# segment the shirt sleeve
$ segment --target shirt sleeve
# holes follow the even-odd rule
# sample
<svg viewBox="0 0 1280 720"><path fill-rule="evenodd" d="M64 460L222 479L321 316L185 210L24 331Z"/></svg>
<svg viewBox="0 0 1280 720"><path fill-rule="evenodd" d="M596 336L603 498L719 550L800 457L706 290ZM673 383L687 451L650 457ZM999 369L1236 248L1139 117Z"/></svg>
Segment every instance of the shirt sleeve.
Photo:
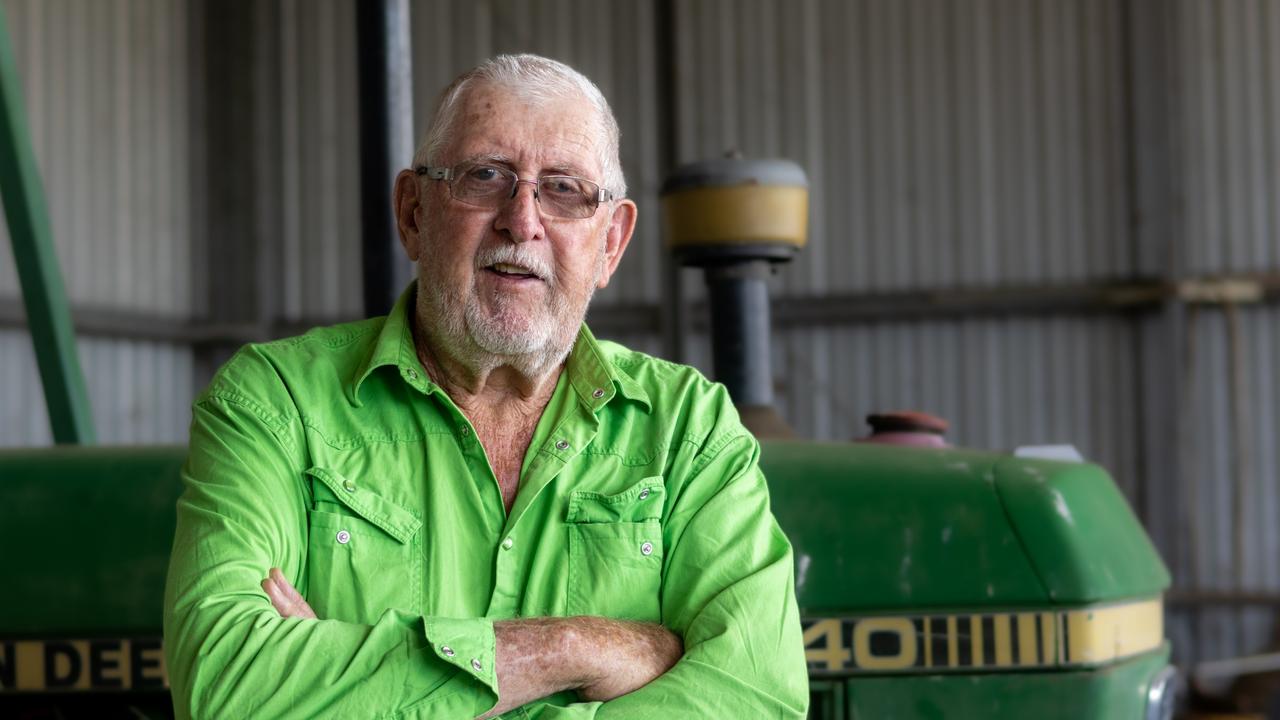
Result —
<svg viewBox="0 0 1280 720"><path fill-rule="evenodd" d="M279 616L260 585L271 567L279 567L296 585L306 563L307 511L301 468L303 446L297 419L275 413L249 396L225 387L205 392L194 406L189 457L182 473L185 490L177 505L177 526L165 593L165 653L177 717L409 717L474 718L497 704L494 631L490 620L423 617L388 609L371 625Z"/></svg>
<svg viewBox="0 0 1280 720"><path fill-rule="evenodd" d="M636 692L584 710L600 719L655 717L659 708L663 717L804 718L808 703L808 678L794 589L792 550L770 511L767 486L758 466L759 444L738 425L739 431L707 444L692 462L690 481L682 485L664 530L671 548L663 583L661 604L664 624L684 638L685 655L672 669Z"/></svg>

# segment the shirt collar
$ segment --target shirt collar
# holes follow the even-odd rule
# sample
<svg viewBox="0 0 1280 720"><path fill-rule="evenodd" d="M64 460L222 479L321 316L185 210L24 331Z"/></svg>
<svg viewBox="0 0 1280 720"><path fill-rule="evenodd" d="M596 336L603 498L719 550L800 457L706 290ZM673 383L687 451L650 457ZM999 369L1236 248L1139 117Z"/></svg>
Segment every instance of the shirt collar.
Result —
<svg viewBox="0 0 1280 720"><path fill-rule="evenodd" d="M401 294L387 317L372 346L369 355L362 364L358 365L347 389L349 401L355 406L360 406L359 390L366 378L377 368L386 365L396 366L404 379L414 386L424 390L432 385L417 355L409 318L416 303L416 280Z"/></svg>
<svg viewBox="0 0 1280 720"><path fill-rule="evenodd" d="M360 406L359 391L364 381L376 368L386 365L396 366L403 380L424 393L437 388L429 378L417 355L410 319L416 304L416 280L401 294L387 317L365 361L357 367L347 389L349 402ZM596 411L605 406L618 394L642 404L647 412L651 407L650 397L642 386L607 360L599 343L584 322L566 361L565 371L567 379L582 402Z"/></svg>
<svg viewBox="0 0 1280 720"><path fill-rule="evenodd" d="M646 412L651 409L651 402L648 394L641 385L628 375L618 370L605 356L602 348L585 323L582 324L566 363L566 372L568 380L581 400L593 409L598 410L608 403L618 394L644 405Z"/></svg>

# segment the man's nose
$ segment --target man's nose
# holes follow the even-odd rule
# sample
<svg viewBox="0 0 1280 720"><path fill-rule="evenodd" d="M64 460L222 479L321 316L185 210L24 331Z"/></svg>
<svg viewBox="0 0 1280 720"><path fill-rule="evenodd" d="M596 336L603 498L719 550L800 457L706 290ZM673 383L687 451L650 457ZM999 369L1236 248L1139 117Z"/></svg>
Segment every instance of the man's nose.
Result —
<svg viewBox="0 0 1280 720"><path fill-rule="evenodd" d="M514 184L512 192L512 199L519 195L520 185L527 184L532 187L532 194L535 199L538 199L538 191L539 183L535 180L523 180L517 178Z"/></svg>
<svg viewBox="0 0 1280 720"><path fill-rule="evenodd" d="M513 190L513 195L502 207L495 221L496 230L505 230L510 234L512 241L519 243L542 238L543 231L538 195L538 182L530 180L517 180ZM526 184L532 186L528 192L522 192L522 186Z"/></svg>

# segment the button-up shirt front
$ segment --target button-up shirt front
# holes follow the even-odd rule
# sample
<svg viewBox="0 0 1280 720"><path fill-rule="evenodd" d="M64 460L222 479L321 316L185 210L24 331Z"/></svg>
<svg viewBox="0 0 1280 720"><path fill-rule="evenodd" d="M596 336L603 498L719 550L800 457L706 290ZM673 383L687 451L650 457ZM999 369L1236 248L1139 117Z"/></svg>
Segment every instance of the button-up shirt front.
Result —
<svg viewBox="0 0 1280 720"><path fill-rule="evenodd" d="M770 514L766 486L757 468L758 445L741 425L724 391L692 370L597 340L583 326L523 460L520 486L510 513L473 426L441 388L432 383L417 358L409 325L410 290L387 317L315 330L301 337L246 347L227 363L195 403L191 445L166 596L166 652L180 716L475 717L497 702L493 620L521 617L589 615L660 622L682 636L687 654L672 670L637 692L606 703L582 703L564 692L508 714L513 717L797 717L803 715L808 688L793 590L791 550ZM258 585L272 566L282 567L321 619L280 619Z"/></svg>

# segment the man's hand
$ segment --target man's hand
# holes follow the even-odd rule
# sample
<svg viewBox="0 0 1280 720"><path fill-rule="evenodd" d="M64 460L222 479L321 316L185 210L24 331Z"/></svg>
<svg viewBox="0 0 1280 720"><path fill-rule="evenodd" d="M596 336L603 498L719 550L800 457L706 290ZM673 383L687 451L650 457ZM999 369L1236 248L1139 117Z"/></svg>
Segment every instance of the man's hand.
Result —
<svg viewBox="0 0 1280 720"><path fill-rule="evenodd" d="M496 642L496 666L500 701L485 717L492 717L560 691L576 690L585 701L607 701L639 689L669 670L683 656L683 645L680 638L661 625L596 617L549 617L498 621L494 623ZM281 617L316 618L314 611L277 568L272 568L261 585Z"/></svg>
<svg viewBox="0 0 1280 720"><path fill-rule="evenodd" d="M269 572L268 578L264 579L261 584L278 613L285 618L302 618L315 619L317 616L309 605L296 589L287 581L280 569L272 568Z"/></svg>

